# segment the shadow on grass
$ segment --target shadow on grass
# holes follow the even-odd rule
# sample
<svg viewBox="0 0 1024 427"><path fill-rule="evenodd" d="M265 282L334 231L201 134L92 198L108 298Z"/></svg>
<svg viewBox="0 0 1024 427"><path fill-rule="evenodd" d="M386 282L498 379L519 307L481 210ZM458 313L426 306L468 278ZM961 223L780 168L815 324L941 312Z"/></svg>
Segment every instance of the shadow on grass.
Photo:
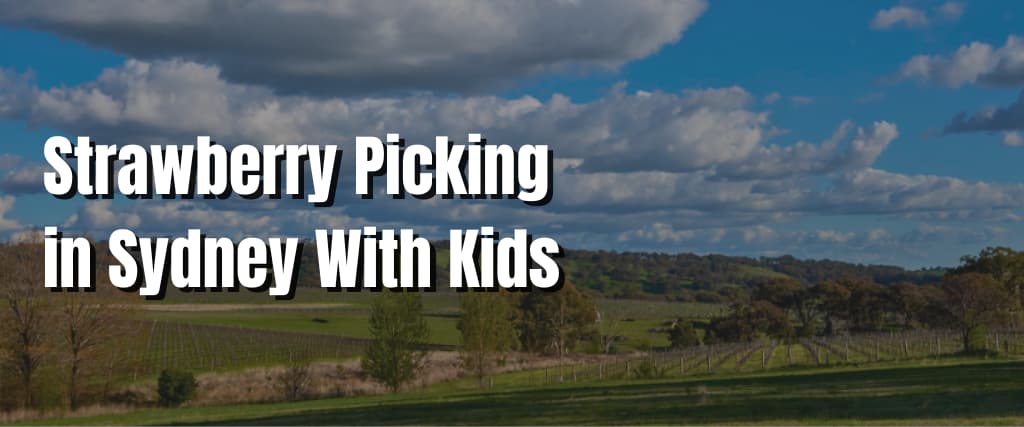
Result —
<svg viewBox="0 0 1024 427"><path fill-rule="evenodd" d="M896 420L1024 416L1024 362L997 362L984 364L896 368L843 372L827 372L727 379L693 379L632 384L627 383L553 387L504 392L456 393L449 395L410 396L377 404L311 411L282 416L234 420L237 424L302 425L339 424L499 424L647 424L781 422L799 420Z"/></svg>

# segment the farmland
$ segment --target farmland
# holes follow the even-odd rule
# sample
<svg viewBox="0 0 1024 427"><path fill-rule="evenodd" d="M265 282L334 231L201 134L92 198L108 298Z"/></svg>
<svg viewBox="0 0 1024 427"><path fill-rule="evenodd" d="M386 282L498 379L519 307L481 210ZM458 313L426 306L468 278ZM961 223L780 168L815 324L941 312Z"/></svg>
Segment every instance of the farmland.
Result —
<svg viewBox="0 0 1024 427"><path fill-rule="evenodd" d="M1019 402L1024 398L1024 388L1018 380L1024 373L1024 362L1017 360L949 359L940 361L891 363L868 367L808 368L758 373L701 375L685 378L629 381L614 379L582 385L569 383L541 387L513 382L531 373L509 374L498 378L496 389L479 392L466 382L445 383L420 391L384 396L371 396L286 403L144 410L123 414L71 419L43 420L39 424L216 424L273 425L378 424L603 424L612 419L631 424L847 424L905 425L910 424L1020 424L1024 418Z"/></svg>
<svg viewBox="0 0 1024 427"><path fill-rule="evenodd" d="M131 371L123 370L121 381L133 382L152 378L166 367L201 372L219 372L266 366L278 366L299 362L352 360L360 355L369 336L367 325L369 306L376 293L330 293L317 289L299 289L293 301L276 302L265 295L245 292L183 294L171 291L165 301L146 302L133 329L138 334L126 338L115 359L120 366L129 366ZM626 337L621 348L628 350L643 346L666 346L665 333L654 332L665 320L680 317L707 318L721 311L719 305L657 301L603 299L597 301L599 309L618 322L614 332ZM458 309L458 293L423 293L426 319L430 332L430 342L444 349L458 345L459 337L455 326Z"/></svg>

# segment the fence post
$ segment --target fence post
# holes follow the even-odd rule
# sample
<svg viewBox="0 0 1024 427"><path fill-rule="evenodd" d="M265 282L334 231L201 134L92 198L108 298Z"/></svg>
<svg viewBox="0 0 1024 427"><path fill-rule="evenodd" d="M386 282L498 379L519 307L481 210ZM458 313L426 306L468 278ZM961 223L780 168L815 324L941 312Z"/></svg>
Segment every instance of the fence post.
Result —
<svg viewBox="0 0 1024 427"><path fill-rule="evenodd" d="M787 366L791 366L792 364L792 344L788 344L786 345L787 351Z"/></svg>
<svg viewBox="0 0 1024 427"><path fill-rule="evenodd" d="M630 366L630 362L631 361L627 360L625 362L625 368L626 372L625 373L625 377L628 379L630 376L630 371L631 373Z"/></svg>
<svg viewBox="0 0 1024 427"><path fill-rule="evenodd" d="M706 355L706 367L707 373L709 373L710 374L712 370L711 365L711 357L710 350Z"/></svg>
<svg viewBox="0 0 1024 427"><path fill-rule="evenodd" d="M849 363L850 361L850 338L848 335L845 343L844 354L845 363Z"/></svg>
<svg viewBox="0 0 1024 427"><path fill-rule="evenodd" d="M762 349L761 352L761 366L762 370L766 369L767 360L766 357L766 350Z"/></svg>

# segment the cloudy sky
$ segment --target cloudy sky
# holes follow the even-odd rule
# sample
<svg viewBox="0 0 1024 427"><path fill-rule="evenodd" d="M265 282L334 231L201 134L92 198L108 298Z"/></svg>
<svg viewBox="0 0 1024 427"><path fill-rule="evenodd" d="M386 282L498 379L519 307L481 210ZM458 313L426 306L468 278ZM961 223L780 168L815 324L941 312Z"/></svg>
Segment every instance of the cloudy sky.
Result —
<svg viewBox="0 0 1024 427"><path fill-rule="evenodd" d="M0 2L0 237L11 237L32 226L54 225L99 236L124 225L146 234L178 234L197 226L211 234L312 236L313 228L410 225L430 237L444 237L450 228L527 226L534 234L554 236L566 247L812 257L915 267L956 264L959 256L989 245L1024 246L1024 4L1006 1L965 2L677 1L414 1L332 2L112 1ZM334 208L319 208L293 200L153 201L57 199L42 190L42 145L47 137L88 135L100 143L191 144L196 135L210 135L224 144L354 144L355 135L399 132L411 142L431 143L434 136L482 132L491 142L549 144L557 157L554 200L542 209L511 201L357 199L345 172Z"/></svg>

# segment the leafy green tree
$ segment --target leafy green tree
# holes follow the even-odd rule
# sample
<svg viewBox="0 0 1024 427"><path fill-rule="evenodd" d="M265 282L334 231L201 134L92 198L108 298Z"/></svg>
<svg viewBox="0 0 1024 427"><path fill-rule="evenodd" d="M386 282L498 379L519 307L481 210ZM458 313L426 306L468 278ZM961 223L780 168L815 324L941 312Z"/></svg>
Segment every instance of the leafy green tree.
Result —
<svg viewBox="0 0 1024 427"><path fill-rule="evenodd" d="M887 298L886 288L870 280L859 278L848 278L840 281L844 287L850 291L847 309L849 326L851 330L860 331L879 331L882 327L885 313L890 302Z"/></svg>
<svg viewBox="0 0 1024 427"><path fill-rule="evenodd" d="M1019 252L1007 247L986 247L976 256L968 255L961 257L961 265L954 272L959 273L980 273L990 275L1012 298L1011 310L1016 313L1011 319L1019 325L1021 321L1021 314L1024 303L1024 266L1024 252Z"/></svg>
<svg viewBox="0 0 1024 427"><path fill-rule="evenodd" d="M563 355L573 348L578 341L592 332L597 318L596 308L592 300L586 295L582 293L567 281L561 289L555 292L532 291L521 298L519 303L520 317L519 333L522 346L530 352Z"/></svg>
<svg viewBox="0 0 1024 427"><path fill-rule="evenodd" d="M668 331L668 337L672 348L677 349L687 347L696 346L700 344L700 339L691 321L681 318L673 322Z"/></svg>
<svg viewBox="0 0 1024 427"><path fill-rule="evenodd" d="M414 379L426 354L425 349L429 335L427 324L422 314L423 308L421 295L411 292L385 291L373 301L369 318L369 328L372 340L366 349L361 364L363 370L393 392L398 391L402 385Z"/></svg>
<svg viewBox="0 0 1024 427"><path fill-rule="evenodd" d="M483 387L485 378L493 373L494 369L503 361L506 353L517 346L518 341L514 325L515 313L508 298L497 292L468 292L461 297L461 314L457 326L461 334L462 346L461 360L466 370L477 377L479 385Z"/></svg>
<svg viewBox="0 0 1024 427"><path fill-rule="evenodd" d="M163 406L178 406L190 400L194 397L197 387L196 379L192 373L178 370L168 369L164 369L161 373L158 379L158 385L157 390L160 402Z"/></svg>
<svg viewBox="0 0 1024 427"><path fill-rule="evenodd" d="M811 288L811 292L819 303L818 307L824 318L824 331L825 335L835 335L838 331L837 325L838 321L847 319L849 315L849 301L851 292L847 287L840 283L835 281L823 281Z"/></svg>
<svg viewBox="0 0 1024 427"><path fill-rule="evenodd" d="M942 289L945 294L945 305L953 325L960 332L963 343L964 353L983 351L985 339L988 328L995 325L1004 318L1009 305L1006 290L990 275L978 273L960 273L958 274L947 274L943 280Z"/></svg>
<svg viewBox="0 0 1024 427"><path fill-rule="evenodd" d="M814 335L816 327L816 319L818 315L820 304L815 293L796 279L788 278L773 278L761 283L755 288L752 296L756 300L765 300L787 311L791 316L796 318L800 325L799 335L804 336Z"/></svg>
<svg viewBox="0 0 1024 427"><path fill-rule="evenodd" d="M755 341L760 338L767 337L782 339L790 339L793 334L792 322L785 311L772 303L763 300L759 300L749 304L736 304L732 307L732 311L729 315L713 319L709 324L707 331L706 343Z"/></svg>

